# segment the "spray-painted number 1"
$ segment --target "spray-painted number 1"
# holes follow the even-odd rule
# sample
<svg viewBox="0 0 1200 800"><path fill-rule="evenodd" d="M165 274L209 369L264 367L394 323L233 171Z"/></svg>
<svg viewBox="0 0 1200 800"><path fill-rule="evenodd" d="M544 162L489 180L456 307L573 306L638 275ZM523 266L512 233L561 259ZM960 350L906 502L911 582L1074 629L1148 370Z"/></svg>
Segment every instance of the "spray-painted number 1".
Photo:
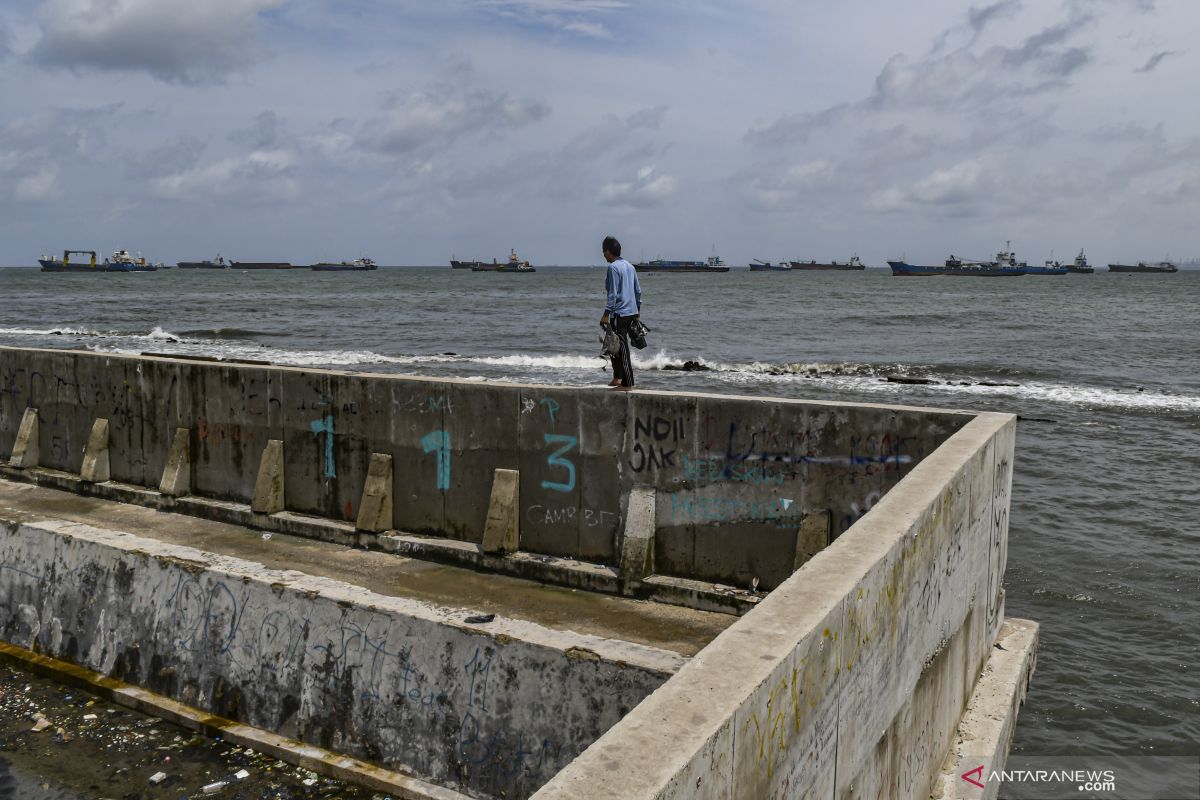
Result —
<svg viewBox="0 0 1200 800"><path fill-rule="evenodd" d="M435 430L421 438L421 443L425 453L436 452L437 476L437 490L447 491L450 486L451 465L450 438L448 432L441 430Z"/></svg>
<svg viewBox="0 0 1200 800"><path fill-rule="evenodd" d="M562 457L577 445L578 441L577 437L568 435L544 434L544 439L547 445L558 444L562 445L547 457L547 461L550 466L564 467L567 471L567 482L561 482L542 481L541 486L545 489L549 489L561 492L570 492L576 485L576 471L575 466L569 459Z"/></svg>

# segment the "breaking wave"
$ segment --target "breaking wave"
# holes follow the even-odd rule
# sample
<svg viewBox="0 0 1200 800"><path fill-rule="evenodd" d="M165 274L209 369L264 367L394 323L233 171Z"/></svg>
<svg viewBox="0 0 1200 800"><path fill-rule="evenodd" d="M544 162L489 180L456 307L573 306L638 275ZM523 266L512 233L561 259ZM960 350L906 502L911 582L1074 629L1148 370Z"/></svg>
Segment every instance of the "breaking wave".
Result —
<svg viewBox="0 0 1200 800"><path fill-rule="evenodd" d="M1200 396L1145 389L1057 383L1037 373L1024 374L1010 367L981 370L959 367L957 371L932 365L810 362L724 362L702 358L684 359L662 350L655 353L634 353L634 366L642 370L698 373L703 379L739 387L808 383L832 390L933 402L940 396L976 396L1081 407L1155 411L1200 412ZM598 355L513 353L504 355L424 354L387 354L365 349L317 350L290 349L257 342L255 338L287 335L236 328L216 328L173 332L158 326L146 332L103 331L68 327L32 328L0 328L0 337L76 338L95 351L133 354L149 352L265 362L287 366L320 367L390 366L419 368L427 364L440 374L448 372L474 379L524 379L565 384L594 382L594 375L584 375L607 365ZM481 367L491 371L490 375L478 374Z"/></svg>

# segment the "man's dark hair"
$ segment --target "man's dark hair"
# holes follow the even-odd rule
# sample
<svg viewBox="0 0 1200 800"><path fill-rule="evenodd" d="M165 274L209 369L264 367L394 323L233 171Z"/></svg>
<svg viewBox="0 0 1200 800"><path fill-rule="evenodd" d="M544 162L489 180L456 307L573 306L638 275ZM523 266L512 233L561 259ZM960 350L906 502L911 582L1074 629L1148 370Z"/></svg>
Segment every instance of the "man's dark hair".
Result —
<svg viewBox="0 0 1200 800"><path fill-rule="evenodd" d="M607 236L603 241L602 248L612 255L617 257L621 257L621 244L614 236Z"/></svg>

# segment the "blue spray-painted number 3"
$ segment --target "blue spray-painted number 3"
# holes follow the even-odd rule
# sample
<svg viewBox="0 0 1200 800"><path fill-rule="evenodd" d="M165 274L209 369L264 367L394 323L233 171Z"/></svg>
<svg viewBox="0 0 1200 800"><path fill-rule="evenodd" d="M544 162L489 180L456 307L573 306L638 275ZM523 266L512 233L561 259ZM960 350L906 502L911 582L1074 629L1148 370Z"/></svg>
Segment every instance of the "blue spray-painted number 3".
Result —
<svg viewBox="0 0 1200 800"><path fill-rule="evenodd" d="M421 443L426 454L436 451L437 467L437 490L447 491L450 486L451 465L450 438L448 432L441 430L435 430L421 438Z"/></svg>
<svg viewBox="0 0 1200 800"><path fill-rule="evenodd" d="M563 492L570 492L576 485L576 471L575 466L570 460L562 457L577 445L578 441L577 437L568 435L550 434L546 433L543 438L548 445L557 444L562 445L546 458L550 466L564 467L568 470L567 481L563 483L547 481L542 481L541 485L543 489L548 489Z"/></svg>

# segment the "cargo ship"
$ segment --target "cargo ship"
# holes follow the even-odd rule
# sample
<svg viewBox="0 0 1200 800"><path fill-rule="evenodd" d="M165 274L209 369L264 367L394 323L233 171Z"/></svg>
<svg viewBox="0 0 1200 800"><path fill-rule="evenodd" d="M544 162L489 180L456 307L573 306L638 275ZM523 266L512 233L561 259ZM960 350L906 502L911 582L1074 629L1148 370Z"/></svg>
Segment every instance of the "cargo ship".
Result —
<svg viewBox="0 0 1200 800"><path fill-rule="evenodd" d="M792 268L788 262L782 261L774 263L757 259L753 259L749 265L750 271L790 271Z"/></svg>
<svg viewBox="0 0 1200 800"><path fill-rule="evenodd" d="M1135 265L1109 264L1108 268L1110 272L1119 273L1174 273L1179 271L1177 266L1168 261L1162 261L1157 263L1139 262Z"/></svg>
<svg viewBox="0 0 1200 800"><path fill-rule="evenodd" d="M461 261L457 260L452 257L450 264L453 269L462 269L469 270L477 268L487 267L489 265L481 261ZM493 261L493 265L498 268L500 265Z"/></svg>
<svg viewBox="0 0 1200 800"><path fill-rule="evenodd" d="M914 265L902 260L888 261L894 276L958 276L981 277L1012 277L1023 276L1027 274L1028 265L1017 261L1007 245L1005 250L998 253L993 261L976 261L960 259L951 254L942 266L928 265Z"/></svg>
<svg viewBox="0 0 1200 800"><path fill-rule="evenodd" d="M638 272L729 272L729 267L719 257L714 255L703 261L677 261L658 259L649 262L637 263L633 265Z"/></svg>
<svg viewBox="0 0 1200 800"><path fill-rule="evenodd" d="M1095 270L1088 262L1083 250L1081 249L1080 253L1075 258L1072 264L1061 265L1068 273L1085 274L1092 274Z"/></svg>
<svg viewBox="0 0 1200 800"><path fill-rule="evenodd" d="M293 265L287 262L235 262L230 263L230 269L250 270L273 269L282 270L304 268L304 265Z"/></svg>
<svg viewBox="0 0 1200 800"><path fill-rule="evenodd" d="M326 262L319 262L310 266L311 270L316 271L371 271L379 269L375 261L369 258L357 258L352 262L348 262L344 261L336 263Z"/></svg>
<svg viewBox="0 0 1200 800"><path fill-rule="evenodd" d="M790 267L794 270L817 271L858 271L865 270L865 266L855 254L848 262L841 262L833 261L825 263L821 263L813 261L804 262L798 261L790 261Z"/></svg>
<svg viewBox="0 0 1200 800"><path fill-rule="evenodd" d="M141 257L135 258L126 249L116 251L102 262L97 261L96 251L64 250L62 259L54 259L44 254L38 259L42 272L142 272L157 271L162 265L150 263ZM89 257L88 262L71 262L70 255L85 255Z"/></svg>
<svg viewBox="0 0 1200 800"><path fill-rule="evenodd" d="M218 254L216 258L211 260L178 262L177 267L183 269L227 269L230 265L223 257Z"/></svg>
<svg viewBox="0 0 1200 800"><path fill-rule="evenodd" d="M507 263L501 264L495 261L491 264L486 264L475 262L471 269L475 272L529 273L536 272L536 270L528 260L523 260L519 258L514 249L510 253Z"/></svg>

